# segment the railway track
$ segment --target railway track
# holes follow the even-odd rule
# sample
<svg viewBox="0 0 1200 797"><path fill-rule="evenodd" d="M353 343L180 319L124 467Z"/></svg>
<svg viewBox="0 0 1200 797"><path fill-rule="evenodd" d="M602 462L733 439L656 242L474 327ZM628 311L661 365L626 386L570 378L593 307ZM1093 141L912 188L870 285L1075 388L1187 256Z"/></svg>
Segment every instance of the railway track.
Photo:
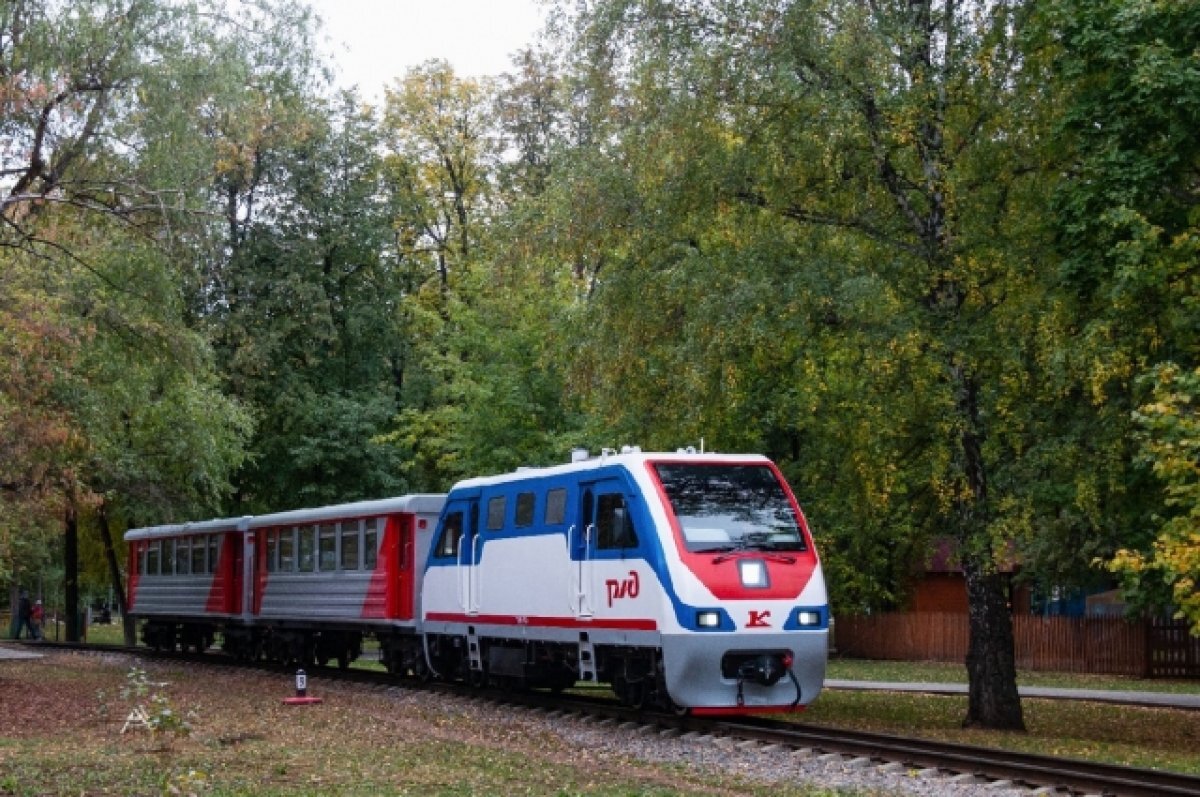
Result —
<svg viewBox="0 0 1200 797"><path fill-rule="evenodd" d="M1200 797L1200 777L1168 772L944 742L811 725L784 720L755 717L715 720L633 710L603 696L565 695L470 687L459 684L402 682L383 672L355 669L316 668L310 674L314 676L369 685L429 689L459 696L468 696L525 709L608 720L642 734L654 733L697 739L699 744L719 741L740 745L749 744L778 749L800 756L843 756L847 767L891 766L966 782L1001 786L1006 782L1017 788L1048 788L1068 795L1111 795L1115 797ZM77 646L51 644L47 646L110 652L227 666L249 666L223 656L171 653L157 654L146 649L89 645ZM267 667L286 675L286 668Z"/></svg>
<svg viewBox="0 0 1200 797"><path fill-rule="evenodd" d="M556 699L541 695L517 696L506 692L504 701L553 710L598 715L625 723L652 726L660 732L673 731L770 746L814 756L834 754L846 757L847 765L858 767L895 765L927 775L957 778L961 781L1032 788L1048 787L1071 795L1114 795L1120 797L1200 797L1200 777L1157 770L1143 769L951 743L811 725L783 720L753 717L721 721L638 712L605 701L586 699Z"/></svg>

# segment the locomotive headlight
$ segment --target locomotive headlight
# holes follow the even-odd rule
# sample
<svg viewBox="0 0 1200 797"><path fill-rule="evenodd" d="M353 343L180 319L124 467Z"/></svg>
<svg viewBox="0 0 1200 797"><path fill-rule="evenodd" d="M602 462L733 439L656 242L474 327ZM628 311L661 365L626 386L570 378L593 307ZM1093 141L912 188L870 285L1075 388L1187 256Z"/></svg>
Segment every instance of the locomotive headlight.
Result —
<svg viewBox="0 0 1200 797"><path fill-rule="evenodd" d="M703 628L716 628L720 626L720 613L717 611L699 611L696 616L697 626Z"/></svg>
<svg viewBox="0 0 1200 797"><path fill-rule="evenodd" d="M802 626L816 626L820 624L821 620L821 616L819 612L815 611L799 611L797 614L797 623Z"/></svg>
<svg viewBox="0 0 1200 797"><path fill-rule="evenodd" d="M752 559L743 559L738 562L740 578L743 586L749 588L766 588L769 584L767 570L764 561Z"/></svg>

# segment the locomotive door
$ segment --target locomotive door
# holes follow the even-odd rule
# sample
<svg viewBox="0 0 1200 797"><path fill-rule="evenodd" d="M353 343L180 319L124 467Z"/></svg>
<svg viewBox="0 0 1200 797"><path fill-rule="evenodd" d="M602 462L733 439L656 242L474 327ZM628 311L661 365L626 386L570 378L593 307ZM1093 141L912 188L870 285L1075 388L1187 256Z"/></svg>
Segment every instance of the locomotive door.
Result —
<svg viewBox="0 0 1200 797"><path fill-rule="evenodd" d="M572 608L577 618L593 617L597 594L596 554L612 547L613 529L624 525L625 499L619 482L613 479L581 483L579 522L570 530L571 576L571 598Z"/></svg>
<svg viewBox="0 0 1200 797"><path fill-rule="evenodd" d="M458 546L457 564L458 576L459 602L466 614L478 614L480 605L480 578L478 569L479 547L481 540L479 533L480 519L480 506L479 498L472 498L469 502L469 507L465 524Z"/></svg>

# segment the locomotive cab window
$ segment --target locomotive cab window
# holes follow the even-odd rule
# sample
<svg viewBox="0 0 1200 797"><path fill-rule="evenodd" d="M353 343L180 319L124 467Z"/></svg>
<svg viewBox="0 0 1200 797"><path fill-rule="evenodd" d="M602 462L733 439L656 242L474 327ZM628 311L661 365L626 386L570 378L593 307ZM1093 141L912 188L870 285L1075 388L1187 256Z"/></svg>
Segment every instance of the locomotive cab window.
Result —
<svg viewBox="0 0 1200 797"><path fill-rule="evenodd" d="M463 533L463 513L459 511L446 516L436 550L439 557L458 557L460 539Z"/></svg>
<svg viewBox="0 0 1200 797"><path fill-rule="evenodd" d="M636 547L638 543L632 520L624 496L614 493L607 493L599 496L596 516L597 538L597 548L602 550L607 549L619 549Z"/></svg>
<svg viewBox="0 0 1200 797"><path fill-rule="evenodd" d="M160 563L161 541L155 540L148 542L145 553L146 561L142 572L147 575L160 575Z"/></svg>
<svg viewBox="0 0 1200 797"><path fill-rule="evenodd" d="M785 551L805 551L807 546L795 511L782 484L770 467L758 464L722 465L662 463L656 466L656 471L671 510L674 514L688 550L702 552L716 552L740 550Z"/></svg>
<svg viewBox="0 0 1200 797"><path fill-rule="evenodd" d="M217 568L219 544L219 540L222 539L219 535L210 535L208 538L208 548L207 573L213 573L217 572Z"/></svg>

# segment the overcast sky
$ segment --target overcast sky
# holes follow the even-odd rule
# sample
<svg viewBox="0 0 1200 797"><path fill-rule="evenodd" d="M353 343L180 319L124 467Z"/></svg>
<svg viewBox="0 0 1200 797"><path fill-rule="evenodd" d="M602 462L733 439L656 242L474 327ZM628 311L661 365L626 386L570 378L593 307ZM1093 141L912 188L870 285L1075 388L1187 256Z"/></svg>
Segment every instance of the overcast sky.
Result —
<svg viewBox="0 0 1200 797"><path fill-rule="evenodd" d="M541 26L544 10L536 0L307 0L324 22L323 37L328 39L324 47L338 68L338 86L358 85L363 98L380 99L382 86L403 75L409 68L434 57L448 60L460 76L495 75L510 68L509 54L532 42Z"/></svg>

